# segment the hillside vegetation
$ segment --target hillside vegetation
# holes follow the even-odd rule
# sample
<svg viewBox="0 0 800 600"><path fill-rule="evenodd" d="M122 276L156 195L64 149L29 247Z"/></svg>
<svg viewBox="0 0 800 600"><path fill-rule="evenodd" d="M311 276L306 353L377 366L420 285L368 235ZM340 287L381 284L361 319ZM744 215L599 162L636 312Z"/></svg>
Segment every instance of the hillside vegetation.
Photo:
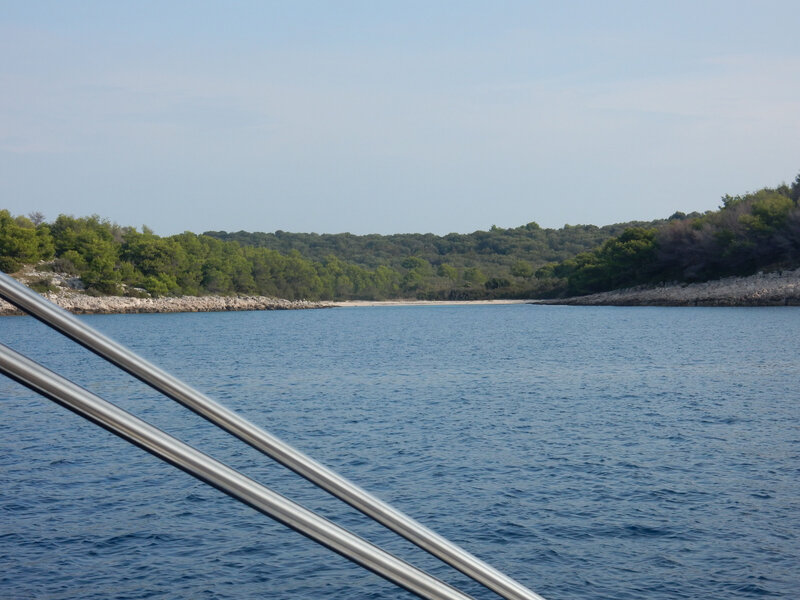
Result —
<svg viewBox="0 0 800 600"><path fill-rule="evenodd" d="M229 242L237 242L245 247L266 248L285 254L296 252L305 258L324 264L333 259L367 269L387 268L397 276L397 288L389 294L430 299L463 299L523 297L548 292L554 282L533 280L536 269L553 261L560 261L592 248L631 227L654 227L666 221L622 223L600 227L592 225L566 225L560 229L544 229L534 222L515 228L497 228L465 234L452 233L441 237L433 234L355 235L349 233L329 234L276 232L272 233L209 231L205 235Z"/></svg>
<svg viewBox="0 0 800 600"><path fill-rule="evenodd" d="M70 274L74 284L92 294L151 296L255 294L290 299L327 300L408 298L433 299L467 299L540 297L597 292L632 285L665 281L697 281L729 275L746 275L760 270L800 267L800 175L791 187L785 185L740 196L725 196L720 210L688 215L676 213L668 219L646 223L634 222L605 226L581 225L545 230L533 222L520 227L441 236L421 234L376 235L224 232L190 233L161 237L146 229L120 226L96 216L80 217L61 215L49 224L40 213L13 217L8 210L0 210L0 270L12 273L27 265L37 265L36 270ZM51 277L44 273L33 285L41 291L51 288Z"/></svg>
<svg viewBox="0 0 800 600"><path fill-rule="evenodd" d="M533 279L535 268L590 248L624 230L629 224L606 226L566 226L560 230L542 229L534 223L515 229L494 228L469 234L372 236L260 233L197 235L191 232L160 238L146 228L123 227L96 216L82 217L60 215L50 224L39 214L13 217L7 210L0 210L0 270L12 273L26 264L46 262L39 268L73 275L92 294L160 296L169 295L254 294L290 299L329 300L364 299L372 300L401 297L432 298L452 298L521 297L552 283ZM49 285L46 275L35 284L44 291Z"/></svg>
<svg viewBox="0 0 800 600"><path fill-rule="evenodd" d="M329 234L276 232L272 233L209 231L204 234L225 241L235 241L244 246L268 248L286 254L296 251L306 258L320 262L331 256L367 268L383 265L400 270L409 256L419 257L434 266L446 263L458 268L477 267L493 274L510 274L515 262L522 260L537 265L565 259L595 246L631 227L652 227L665 221L621 223L602 227L591 225L566 225L560 229L544 229L534 222L516 228L504 229L493 226L490 230L463 234L453 233L443 236L431 234L355 235L349 233Z"/></svg>
<svg viewBox="0 0 800 600"><path fill-rule="evenodd" d="M536 275L541 279L559 281L567 294L576 295L607 291L636 285L663 282L697 282L735 275L748 275L761 271L800 268L800 174L791 187L784 185L738 196L724 196L719 210L692 217L675 213L664 226L649 228L630 228L593 250L539 270Z"/></svg>

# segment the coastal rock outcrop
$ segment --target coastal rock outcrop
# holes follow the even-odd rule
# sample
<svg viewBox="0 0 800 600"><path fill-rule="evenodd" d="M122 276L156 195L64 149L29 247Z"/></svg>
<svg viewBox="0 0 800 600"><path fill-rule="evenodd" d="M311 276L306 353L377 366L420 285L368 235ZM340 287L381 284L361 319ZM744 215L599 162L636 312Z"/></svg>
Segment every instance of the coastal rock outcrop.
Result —
<svg viewBox="0 0 800 600"><path fill-rule="evenodd" d="M63 292L47 292L41 295L74 314L111 314L236 311L263 310L281 310L325 308L330 304L301 300L289 300L260 296L192 296L149 298L142 298L111 296L91 296L76 292ZM0 301L0 315L23 314L10 304Z"/></svg>
<svg viewBox="0 0 800 600"><path fill-rule="evenodd" d="M732 277L699 283L685 284L675 283L656 286L644 286L582 296L541 302L548 304L606 306L800 306L800 268L792 271L780 271L769 273L760 273L747 277Z"/></svg>

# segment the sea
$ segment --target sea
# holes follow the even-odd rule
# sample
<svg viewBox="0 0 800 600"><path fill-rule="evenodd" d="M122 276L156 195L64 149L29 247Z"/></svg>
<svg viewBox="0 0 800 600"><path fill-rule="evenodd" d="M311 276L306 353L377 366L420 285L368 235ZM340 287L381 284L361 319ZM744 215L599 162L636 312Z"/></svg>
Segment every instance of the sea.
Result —
<svg viewBox="0 0 800 600"><path fill-rule="evenodd" d="M312 456L550 600L799 598L800 582L800 308L559 307L521 304L494 306L386 306L293 311L87 316L80 318L255 423ZM414 596L0 375L0 597L6 599L402 599ZM481 600L498 597L235 439L29 317L0 318L0 341L137 415Z"/></svg>

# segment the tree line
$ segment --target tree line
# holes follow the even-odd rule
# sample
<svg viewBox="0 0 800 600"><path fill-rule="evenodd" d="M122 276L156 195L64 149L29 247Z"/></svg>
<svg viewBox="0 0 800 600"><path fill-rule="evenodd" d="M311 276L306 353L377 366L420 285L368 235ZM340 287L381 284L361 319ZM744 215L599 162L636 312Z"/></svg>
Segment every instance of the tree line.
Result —
<svg viewBox="0 0 800 600"><path fill-rule="evenodd" d="M513 229L496 227L464 234L452 233L442 236L433 234L355 235L350 233L328 234L284 232L208 231L203 234L225 241L235 241L245 247L268 248L285 254L295 252L313 261L324 261L333 256L345 263L369 269L384 267L397 274L398 285L393 294L400 296L436 300L448 300L533 297L552 294L561 288L558 281L533 278L537 269L554 261L560 261L592 248L631 227L654 227L667 221L658 220L647 222L626 222L599 227L594 225L565 225L561 229L542 228L535 221Z"/></svg>
<svg viewBox="0 0 800 600"><path fill-rule="evenodd" d="M146 228L123 227L96 216L82 217L60 215L50 223L39 213L13 217L8 210L0 210L0 269L11 274L27 264L78 277L89 293L143 296L222 294L256 294L290 299L333 300L414 297L424 299L464 299L546 297L602 291L634 285L667 281L697 281L731 275L744 275L765 269L800 267L800 174L791 186L782 185L739 196L724 196L719 210L689 214L677 213L662 221L622 223L603 227L579 225L546 230L534 222L512 229L497 228L465 234L416 234L378 235L223 232L190 233L161 237ZM45 276L35 285L47 290L51 282Z"/></svg>
<svg viewBox="0 0 800 600"><path fill-rule="evenodd" d="M387 269L370 270L342 263L333 257L318 263L305 259L295 252L284 255L265 248L243 248L239 244L189 232L162 238L146 228L121 227L95 216L77 218L62 214L50 224L34 215L12 217L8 210L0 210L0 270L13 274L25 264L42 263L37 268L76 276L91 294L145 296L225 294L256 294L292 299L330 299L338 297L382 298L399 290L399 275ZM45 277L38 286L47 289L49 283Z"/></svg>
<svg viewBox="0 0 800 600"><path fill-rule="evenodd" d="M488 276L517 276L511 271L524 269L520 262L536 267L555 261L560 261L592 248L630 227L652 227L665 221L661 221L620 223L601 227L590 225L566 225L559 229L541 228L535 221L516 228L501 228L493 226L489 229L464 234L452 233L442 236L432 234L354 235L350 233L328 234L286 232L279 230L272 233L240 231L236 232L208 231L204 234L225 241L235 241L244 246L269 248L285 254L296 251L308 259L319 261L333 255L341 260L371 269L383 265L401 271L410 256L425 260L436 270L442 263L461 271L472 268L480 270Z"/></svg>
<svg viewBox="0 0 800 600"><path fill-rule="evenodd" d="M39 267L77 277L91 294L149 296L223 294L258 294L292 299L329 300L411 297L437 299L472 299L498 297L525 297L552 284L532 278L537 267L590 248L624 229L628 223L601 227L589 225L568 226L558 230L541 228L535 223L512 229L493 228L488 231L442 236L415 234L380 236L293 234L278 231L273 234L208 232L200 235L189 232L162 238L146 228L123 227L95 215L87 217L63 215L48 223L40 213L13 217L8 210L0 210L0 270L13 273L26 264L45 263ZM42 289L49 289L46 277L36 284Z"/></svg>

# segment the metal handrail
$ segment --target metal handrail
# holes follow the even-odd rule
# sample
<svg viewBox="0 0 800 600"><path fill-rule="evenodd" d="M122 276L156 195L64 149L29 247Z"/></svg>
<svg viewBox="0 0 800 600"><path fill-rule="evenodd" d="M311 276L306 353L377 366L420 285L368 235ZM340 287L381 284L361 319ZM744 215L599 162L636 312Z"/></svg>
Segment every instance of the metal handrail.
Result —
<svg viewBox="0 0 800 600"><path fill-rule="evenodd" d="M421 597L436 600L470 600L469 596L322 517L251 479L109 402L95 395L0 343L0 372L117 435L278 521Z"/></svg>
<svg viewBox="0 0 800 600"><path fill-rule="evenodd" d="M466 551L301 452L140 357L125 347L100 333L7 275L0 273L0 296L16 306L159 391L205 418L420 547L508 600L544 600L540 596Z"/></svg>

